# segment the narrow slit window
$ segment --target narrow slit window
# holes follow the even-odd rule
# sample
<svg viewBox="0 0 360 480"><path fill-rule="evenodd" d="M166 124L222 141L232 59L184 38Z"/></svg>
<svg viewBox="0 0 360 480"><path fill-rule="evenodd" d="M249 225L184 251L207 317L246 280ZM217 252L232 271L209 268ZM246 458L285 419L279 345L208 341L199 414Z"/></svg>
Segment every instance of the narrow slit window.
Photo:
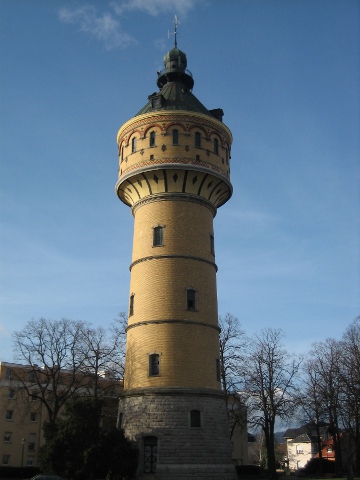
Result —
<svg viewBox="0 0 360 480"><path fill-rule="evenodd" d="M150 134L150 147L155 147L156 133L157 132L153 131Z"/></svg>
<svg viewBox="0 0 360 480"><path fill-rule="evenodd" d="M197 428L201 427L201 415L199 410L191 410L190 415L190 424L192 428Z"/></svg>
<svg viewBox="0 0 360 480"><path fill-rule="evenodd" d="M217 138L214 138L214 152L217 156L219 152L219 143Z"/></svg>
<svg viewBox="0 0 360 480"><path fill-rule="evenodd" d="M155 353L149 355L149 376L155 376L159 375L160 371L160 367L159 362L160 359L159 354L155 354Z"/></svg>
<svg viewBox="0 0 360 480"><path fill-rule="evenodd" d="M163 228L162 226L158 226L153 228L153 246L162 246L163 244Z"/></svg>
<svg viewBox="0 0 360 480"><path fill-rule="evenodd" d="M221 374L220 363L220 359L216 359L216 377L217 381L220 381L221 379Z"/></svg>
<svg viewBox="0 0 360 480"><path fill-rule="evenodd" d="M129 312L129 316L132 316L134 313L134 295L133 293L130 297Z"/></svg>
<svg viewBox="0 0 360 480"><path fill-rule="evenodd" d="M196 307L196 291L193 289L187 289L187 310L194 311L195 311Z"/></svg>
<svg viewBox="0 0 360 480"><path fill-rule="evenodd" d="M136 139L136 137L133 137L132 140L132 153L135 153L136 151L136 142L137 144Z"/></svg>
<svg viewBox="0 0 360 480"><path fill-rule="evenodd" d="M201 136L200 132L195 132L195 147L200 148L201 146Z"/></svg>
<svg viewBox="0 0 360 480"><path fill-rule="evenodd" d="M172 132L172 141L173 145L178 145L179 143L179 131L176 129L175 128Z"/></svg>
<svg viewBox="0 0 360 480"><path fill-rule="evenodd" d="M210 236L210 248L211 254L215 256L214 241L214 237L211 233Z"/></svg>

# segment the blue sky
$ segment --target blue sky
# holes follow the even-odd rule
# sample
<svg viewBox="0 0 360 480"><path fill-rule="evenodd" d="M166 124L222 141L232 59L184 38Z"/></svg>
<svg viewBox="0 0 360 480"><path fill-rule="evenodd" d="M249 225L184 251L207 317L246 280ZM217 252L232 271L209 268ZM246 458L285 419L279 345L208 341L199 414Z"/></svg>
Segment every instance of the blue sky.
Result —
<svg viewBox="0 0 360 480"><path fill-rule="evenodd" d="M239 318L248 335L267 327L283 328L288 349L305 354L312 342L331 337L339 338L348 324L360 313L359 190L359 22L360 4L354 0L144 0L91 1L1 0L0 135L0 269L1 273L0 334L0 361L12 361L11 334L33 318L88 320L95 325L109 325L119 312L127 310L133 221L129 208L120 202L113 191L117 176L116 131L145 105L148 95L156 91L156 72L163 67L163 55L173 47L173 37L167 39L176 13L180 19L178 45L187 55L188 67L196 80L193 92L208 109L221 107L225 111L224 122L233 132L231 175L234 192L232 199L217 212L215 229L219 314L230 312Z"/></svg>

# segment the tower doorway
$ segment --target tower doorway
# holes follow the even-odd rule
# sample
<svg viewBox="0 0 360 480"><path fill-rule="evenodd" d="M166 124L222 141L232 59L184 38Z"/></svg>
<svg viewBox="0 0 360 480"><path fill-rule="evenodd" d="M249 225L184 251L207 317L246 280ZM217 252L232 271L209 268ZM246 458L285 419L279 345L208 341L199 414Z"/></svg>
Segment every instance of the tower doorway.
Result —
<svg viewBox="0 0 360 480"><path fill-rule="evenodd" d="M144 473L156 473L157 453L157 437L153 436L144 437Z"/></svg>

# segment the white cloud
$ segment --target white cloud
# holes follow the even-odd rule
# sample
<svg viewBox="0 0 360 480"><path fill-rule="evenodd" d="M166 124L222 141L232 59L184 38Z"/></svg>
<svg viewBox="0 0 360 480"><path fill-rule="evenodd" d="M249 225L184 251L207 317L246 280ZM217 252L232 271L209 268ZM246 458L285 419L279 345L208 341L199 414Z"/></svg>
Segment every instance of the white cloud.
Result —
<svg viewBox="0 0 360 480"><path fill-rule="evenodd" d="M124 12L127 11L139 10L147 13L153 16L157 16L160 13L167 12L171 12L171 13L185 16L189 11L195 7L195 5L200 0L126 0L122 2L113 2L112 5L116 13L120 15Z"/></svg>
<svg viewBox="0 0 360 480"><path fill-rule="evenodd" d="M127 33L122 31L120 24L111 13L106 12L101 15L97 15L97 9L93 6L87 5L80 8L73 10L66 8L59 9L59 20L68 24L77 24L80 26L80 30L91 35L104 43L106 49L121 48L127 48L130 44L135 43L135 39Z"/></svg>

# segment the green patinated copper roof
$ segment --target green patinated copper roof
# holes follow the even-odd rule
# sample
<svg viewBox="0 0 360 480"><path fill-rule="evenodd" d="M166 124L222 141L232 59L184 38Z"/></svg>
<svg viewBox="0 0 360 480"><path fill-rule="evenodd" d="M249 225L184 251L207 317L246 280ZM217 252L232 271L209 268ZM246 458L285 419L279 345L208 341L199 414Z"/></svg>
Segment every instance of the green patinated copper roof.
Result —
<svg viewBox="0 0 360 480"><path fill-rule="evenodd" d="M158 73L157 85L161 90L150 95L148 103L135 116L156 111L169 110L183 110L201 113L222 120L222 109L209 110L194 96L191 90L194 84L192 74L186 69L187 63L186 54L175 47L165 55L164 60L165 69Z"/></svg>
<svg viewBox="0 0 360 480"><path fill-rule="evenodd" d="M207 115L211 115L208 109L193 95L191 91L187 89L185 85L177 81L167 83L159 92L154 94L149 97L150 99L148 103L139 111L137 115L160 110L184 110L202 113ZM157 95L161 96L157 105L153 106L153 100Z"/></svg>

